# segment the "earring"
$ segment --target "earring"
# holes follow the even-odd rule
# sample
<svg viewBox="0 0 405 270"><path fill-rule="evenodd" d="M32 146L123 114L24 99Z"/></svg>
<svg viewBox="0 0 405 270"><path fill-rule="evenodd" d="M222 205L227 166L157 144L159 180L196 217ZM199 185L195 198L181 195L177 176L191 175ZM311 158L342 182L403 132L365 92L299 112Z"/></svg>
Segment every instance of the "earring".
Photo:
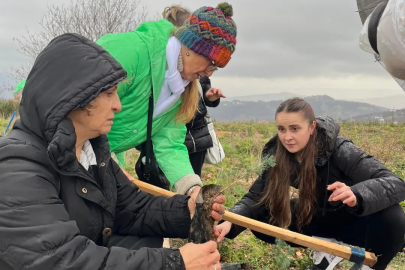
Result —
<svg viewBox="0 0 405 270"><path fill-rule="evenodd" d="M189 56L189 52L187 50L186 55L187 56Z"/></svg>

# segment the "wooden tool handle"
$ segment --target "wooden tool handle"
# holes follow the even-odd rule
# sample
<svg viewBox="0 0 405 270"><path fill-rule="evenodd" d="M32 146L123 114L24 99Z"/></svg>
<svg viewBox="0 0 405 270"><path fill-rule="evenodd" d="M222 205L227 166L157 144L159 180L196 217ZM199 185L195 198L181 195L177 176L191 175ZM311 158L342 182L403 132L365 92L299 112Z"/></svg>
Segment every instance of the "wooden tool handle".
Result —
<svg viewBox="0 0 405 270"><path fill-rule="evenodd" d="M143 182L139 180L132 180L141 190L153 195L158 196L162 196L171 197L175 195L177 195L176 194L170 191L157 187L147 183Z"/></svg>
<svg viewBox="0 0 405 270"><path fill-rule="evenodd" d="M313 249L319 251L334 255L349 260L352 254L351 248L337 244L318 239L294 232L274 226L255 220L227 211L226 211L222 217L225 220L243 227L268 235L290 242ZM364 264L372 267L377 261L377 257L373 254L375 253L365 252L365 257Z"/></svg>
<svg viewBox="0 0 405 270"><path fill-rule="evenodd" d="M323 252L349 260L352 254L352 250L348 247L318 239L294 232L251 219L228 211L225 211L222 217L225 220L240 226L274 237L319 251ZM164 196L171 197L175 195L175 193L169 191L146 183L138 180L132 181L142 190L150 194L158 196ZM364 264L371 267L377 262L377 258L374 253L369 252L365 252L365 257Z"/></svg>

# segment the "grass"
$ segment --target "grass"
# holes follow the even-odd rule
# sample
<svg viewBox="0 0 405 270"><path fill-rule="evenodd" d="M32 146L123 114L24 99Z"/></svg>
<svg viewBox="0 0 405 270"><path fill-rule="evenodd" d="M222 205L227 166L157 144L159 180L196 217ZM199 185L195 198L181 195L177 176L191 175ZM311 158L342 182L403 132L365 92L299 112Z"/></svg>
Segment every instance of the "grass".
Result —
<svg viewBox="0 0 405 270"><path fill-rule="evenodd" d="M216 123L215 126L219 137L227 155L223 163L216 165L204 165L203 174L204 183L217 183L225 187L233 185L231 189L224 191L227 198L226 207L230 207L240 199L247 191L260 170L260 157L263 146L276 132L276 126L272 123ZM302 249L294 249L294 253L285 248L278 248L281 244L272 246L257 239L247 230L234 240L225 240L219 247L224 262L241 262L248 263L252 269L306 269L311 263L309 252ZM360 148L379 159L390 169L405 180L405 125L395 125L387 124L383 125L370 123L344 123L341 127L341 135L349 138ZM388 269L393 270L405 269L405 254L401 253L391 263ZM351 263L347 262L340 266L340 270L351 268ZM281 260L289 257L289 266Z"/></svg>
<svg viewBox="0 0 405 270"><path fill-rule="evenodd" d="M225 194L227 198L226 207L229 208L239 200L247 191L261 170L260 156L263 146L276 131L274 123L215 123L216 130L226 153L226 157L222 163L217 165L204 165L202 178L205 184L213 183L220 184L224 187L233 186L226 190ZM266 269L270 270L291 269L306 269L312 264L309 255L309 250L291 248L286 246L281 242L276 245L269 245L255 238L250 231L246 230L234 240L224 240L219 247L223 262L234 262L247 263L250 269ZM342 123L341 128L341 135L350 138L358 147L375 156L380 160L390 169L405 180L405 125L365 123ZM405 253L399 253L389 266L388 270L396 270L405 269ZM136 151L129 151L125 154L128 161L126 169L135 175L133 167L138 155ZM186 241L178 239L172 239L172 246L181 246ZM0 118L0 134L3 134L5 127L8 122ZM351 267L351 263L345 262L339 265L339 270L346 270Z"/></svg>
<svg viewBox="0 0 405 270"><path fill-rule="evenodd" d="M0 119L3 118L10 118L14 111L18 111L19 102L20 101L16 99L12 99L6 100L0 99Z"/></svg>

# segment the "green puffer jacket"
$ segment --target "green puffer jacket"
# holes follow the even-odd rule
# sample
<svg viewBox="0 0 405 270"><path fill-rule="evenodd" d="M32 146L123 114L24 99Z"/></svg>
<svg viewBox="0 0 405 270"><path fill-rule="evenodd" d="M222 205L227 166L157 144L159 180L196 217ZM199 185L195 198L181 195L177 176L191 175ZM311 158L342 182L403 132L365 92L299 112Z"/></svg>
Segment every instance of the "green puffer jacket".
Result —
<svg viewBox="0 0 405 270"><path fill-rule="evenodd" d="M166 20L144 23L135 31L125 33L107 34L96 42L109 52L124 68L128 72L127 82L120 83L118 91L122 106L122 111L116 114L112 129L108 136L112 152L119 153L135 147L146 141L148 106L148 100L152 86L155 104L160 94L164 79L166 67L166 47L174 26ZM186 133L185 124L174 122L181 103L181 98L164 113L153 119L152 138L154 151L158 164L178 193L184 193L193 185L202 185L200 178L195 175L190 163L187 149L184 144Z"/></svg>

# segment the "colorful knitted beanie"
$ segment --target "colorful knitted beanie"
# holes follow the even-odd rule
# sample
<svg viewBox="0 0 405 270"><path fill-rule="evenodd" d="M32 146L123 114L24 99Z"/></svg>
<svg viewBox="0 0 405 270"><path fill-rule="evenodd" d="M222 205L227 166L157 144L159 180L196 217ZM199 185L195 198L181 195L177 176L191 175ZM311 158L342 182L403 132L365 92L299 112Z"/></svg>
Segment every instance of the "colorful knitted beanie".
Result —
<svg viewBox="0 0 405 270"><path fill-rule="evenodd" d="M181 43L193 51L214 61L218 67L225 67L230 60L232 54L235 50L237 29L235 23L231 17L233 14L232 6L227 3L220 3L217 8L209 7L201 7L193 13L175 33L175 35Z"/></svg>

